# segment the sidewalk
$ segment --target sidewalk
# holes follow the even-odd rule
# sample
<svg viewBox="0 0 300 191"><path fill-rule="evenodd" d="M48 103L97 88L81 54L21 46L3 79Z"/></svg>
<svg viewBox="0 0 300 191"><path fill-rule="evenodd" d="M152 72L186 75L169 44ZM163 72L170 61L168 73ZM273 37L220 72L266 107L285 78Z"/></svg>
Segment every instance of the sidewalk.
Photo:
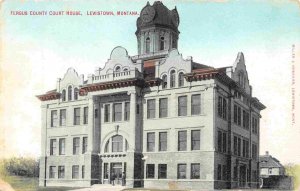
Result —
<svg viewBox="0 0 300 191"><path fill-rule="evenodd" d="M127 187L123 186L117 185L113 186L109 184L105 185L107 184L96 184L89 188L85 188L73 190L71 191L120 191L126 188Z"/></svg>

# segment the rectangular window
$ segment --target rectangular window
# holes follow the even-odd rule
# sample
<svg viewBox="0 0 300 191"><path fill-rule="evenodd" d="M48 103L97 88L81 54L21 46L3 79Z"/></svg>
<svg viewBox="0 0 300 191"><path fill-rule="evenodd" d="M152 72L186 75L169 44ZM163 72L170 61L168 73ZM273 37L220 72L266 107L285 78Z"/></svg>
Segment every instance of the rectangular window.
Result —
<svg viewBox="0 0 300 191"><path fill-rule="evenodd" d="M237 115L238 110L236 105L234 105L234 123L236 123L237 125L238 119L238 113Z"/></svg>
<svg viewBox="0 0 300 191"><path fill-rule="evenodd" d="M221 96L218 96L218 116L221 117L222 117L222 102L223 100Z"/></svg>
<svg viewBox="0 0 300 191"><path fill-rule="evenodd" d="M58 179L62 179L65 178L65 167L63 166L58 166Z"/></svg>
<svg viewBox="0 0 300 191"><path fill-rule="evenodd" d="M65 138L60 138L59 141L59 155L65 155Z"/></svg>
<svg viewBox="0 0 300 191"><path fill-rule="evenodd" d="M155 99L150 99L152 100L147 100L147 117L148 119L155 118Z"/></svg>
<svg viewBox="0 0 300 191"><path fill-rule="evenodd" d="M147 133L147 152L154 152L155 148L155 133Z"/></svg>
<svg viewBox="0 0 300 191"><path fill-rule="evenodd" d="M78 137L74 138L73 139L73 153L74 155L79 154L80 140L80 138Z"/></svg>
<svg viewBox="0 0 300 191"><path fill-rule="evenodd" d="M57 110L52 110L51 113L51 127L57 127L58 123L58 121Z"/></svg>
<svg viewBox="0 0 300 191"><path fill-rule="evenodd" d="M87 137L83 137L82 146L82 154L86 153L87 151L88 142L88 138Z"/></svg>
<svg viewBox="0 0 300 191"><path fill-rule="evenodd" d="M186 179L186 164L178 164L177 169L177 179Z"/></svg>
<svg viewBox="0 0 300 191"><path fill-rule="evenodd" d="M130 119L130 102L125 102L125 109L124 116L124 120L127 121Z"/></svg>
<svg viewBox="0 0 300 191"><path fill-rule="evenodd" d="M217 148L218 152L222 152L222 132L220 131L218 131L217 145Z"/></svg>
<svg viewBox="0 0 300 191"><path fill-rule="evenodd" d="M245 142L246 146L245 147L246 152L245 150L246 154L245 157L248 158L249 158L249 142L247 139Z"/></svg>
<svg viewBox="0 0 300 191"><path fill-rule="evenodd" d="M239 106L237 109L238 113L237 118L238 116L237 123L240 127L241 125L241 109Z"/></svg>
<svg viewBox="0 0 300 191"><path fill-rule="evenodd" d="M238 138L238 156L241 156L241 138Z"/></svg>
<svg viewBox="0 0 300 191"><path fill-rule="evenodd" d="M178 151L186 151L187 149L187 131L179 131L178 134Z"/></svg>
<svg viewBox="0 0 300 191"><path fill-rule="evenodd" d="M147 164L146 167L146 178L154 178L155 176L155 165L153 164Z"/></svg>
<svg viewBox="0 0 300 191"><path fill-rule="evenodd" d="M187 96L181 96L179 97L178 98L178 116L187 116Z"/></svg>
<svg viewBox="0 0 300 191"><path fill-rule="evenodd" d="M200 150L200 130L192 130L191 133L191 150Z"/></svg>
<svg viewBox="0 0 300 191"><path fill-rule="evenodd" d="M73 165L72 168L72 179L78 179L79 177L79 165Z"/></svg>
<svg viewBox="0 0 300 191"><path fill-rule="evenodd" d="M65 126L66 124L66 109L61 109L60 112L60 126Z"/></svg>
<svg viewBox="0 0 300 191"><path fill-rule="evenodd" d="M224 97L223 99L222 113L223 115L222 114L223 119L225 119L226 121L227 117L227 101Z"/></svg>
<svg viewBox="0 0 300 191"><path fill-rule="evenodd" d="M162 118L163 118L168 116L168 99L166 98L163 98L159 99L159 117Z"/></svg>
<svg viewBox="0 0 300 191"><path fill-rule="evenodd" d="M243 140L243 144L242 155L244 157L246 157L246 140Z"/></svg>
<svg viewBox="0 0 300 191"><path fill-rule="evenodd" d="M160 132L159 135L159 151L166 151L167 149L167 132Z"/></svg>
<svg viewBox="0 0 300 191"><path fill-rule="evenodd" d="M51 179L55 178L56 168L55 166L50 166L49 169L49 178Z"/></svg>
<svg viewBox="0 0 300 191"><path fill-rule="evenodd" d="M85 167L86 166L82 165L82 179L86 178L85 177Z"/></svg>
<svg viewBox="0 0 300 191"><path fill-rule="evenodd" d="M119 135L116 135L112 137L112 152L122 152L123 150L123 137Z"/></svg>
<svg viewBox="0 0 300 191"><path fill-rule="evenodd" d="M117 103L113 104L113 121L121 121L122 119L122 103Z"/></svg>
<svg viewBox="0 0 300 191"><path fill-rule="evenodd" d="M201 98L200 94L196 94L198 95L192 95L191 100L191 114L194 115L199 115L201 112Z"/></svg>
<svg viewBox="0 0 300 191"><path fill-rule="evenodd" d="M234 137L234 155L237 155L238 153L238 139L235 135Z"/></svg>
<svg viewBox="0 0 300 191"><path fill-rule="evenodd" d="M104 179L108 179L109 177L108 164L109 163L104 163L104 172L103 170L104 174L103 177L104 175Z"/></svg>
<svg viewBox="0 0 300 191"><path fill-rule="evenodd" d="M74 125L80 125L80 108L74 108Z"/></svg>
<svg viewBox="0 0 300 191"><path fill-rule="evenodd" d="M221 178L222 175L222 171L221 173L222 169L221 171L222 166L219 164L218 163L217 170L217 180L221 180L222 176Z"/></svg>
<svg viewBox="0 0 300 191"><path fill-rule="evenodd" d="M227 180L227 169L226 165L221 166L223 167L222 172L222 178L223 180Z"/></svg>
<svg viewBox="0 0 300 191"><path fill-rule="evenodd" d="M200 164L198 163L192 163L191 166L191 179L200 179Z"/></svg>
<svg viewBox="0 0 300 191"><path fill-rule="evenodd" d="M222 139L223 143L222 144L223 148L223 152L226 153L227 151L227 133L223 132L223 141Z"/></svg>
<svg viewBox="0 0 300 191"><path fill-rule="evenodd" d="M259 133L258 132L258 122L257 118L253 117L252 118L252 132L255 134Z"/></svg>
<svg viewBox="0 0 300 191"><path fill-rule="evenodd" d="M104 122L110 122L110 104L106 104L104 107Z"/></svg>
<svg viewBox="0 0 300 191"><path fill-rule="evenodd" d="M50 155L56 155L56 139L50 139Z"/></svg>
<svg viewBox="0 0 300 191"><path fill-rule="evenodd" d="M252 158L253 160L257 160L257 145L256 144L252 144Z"/></svg>
<svg viewBox="0 0 300 191"><path fill-rule="evenodd" d="M233 175L234 173L233 178L235 181L239 178L236 177L238 177L237 172L237 166L234 166Z"/></svg>
<svg viewBox="0 0 300 191"><path fill-rule="evenodd" d="M167 177L167 164L158 164L158 179L166 179Z"/></svg>
<svg viewBox="0 0 300 191"><path fill-rule="evenodd" d="M83 123L86 124L88 124L88 107L84 107L84 119Z"/></svg>

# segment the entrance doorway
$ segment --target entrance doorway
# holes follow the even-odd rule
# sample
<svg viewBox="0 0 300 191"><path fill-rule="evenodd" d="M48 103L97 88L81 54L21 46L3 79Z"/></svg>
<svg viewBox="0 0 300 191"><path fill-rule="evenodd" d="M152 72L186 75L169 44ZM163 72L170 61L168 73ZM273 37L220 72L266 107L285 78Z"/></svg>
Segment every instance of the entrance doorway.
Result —
<svg viewBox="0 0 300 191"><path fill-rule="evenodd" d="M240 165L240 171L239 186L241 187L245 187L246 185L246 165L242 165L241 167Z"/></svg>
<svg viewBox="0 0 300 191"><path fill-rule="evenodd" d="M111 168L110 172L111 172L110 176L112 177L114 174L115 180L115 184L122 184L122 163L111 163Z"/></svg>

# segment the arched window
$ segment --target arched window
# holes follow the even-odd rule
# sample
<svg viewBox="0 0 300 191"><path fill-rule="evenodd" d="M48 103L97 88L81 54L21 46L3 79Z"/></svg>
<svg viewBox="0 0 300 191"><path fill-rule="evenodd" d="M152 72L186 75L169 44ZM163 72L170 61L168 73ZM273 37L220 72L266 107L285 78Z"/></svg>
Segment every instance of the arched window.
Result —
<svg viewBox="0 0 300 191"><path fill-rule="evenodd" d="M109 145L110 141L108 140L105 145L105 150L104 151L105 153L109 152Z"/></svg>
<svg viewBox="0 0 300 191"><path fill-rule="evenodd" d="M170 73L170 87L172 87L170 88L175 87L175 80L176 78L175 74L175 70L172 70Z"/></svg>
<svg viewBox="0 0 300 191"><path fill-rule="evenodd" d="M150 39L148 36L146 39L146 53L150 53Z"/></svg>
<svg viewBox="0 0 300 191"><path fill-rule="evenodd" d="M79 92L78 88L74 88L74 100L78 100L78 96Z"/></svg>
<svg viewBox="0 0 300 191"><path fill-rule="evenodd" d="M162 80L162 89L168 88L167 87L167 75L163 75Z"/></svg>
<svg viewBox="0 0 300 191"><path fill-rule="evenodd" d="M115 68L115 72L120 72L121 70L120 66L118 66Z"/></svg>
<svg viewBox="0 0 300 191"><path fill-rule="evenodd" d="M69 86L68 89L68 101L72 100L72 86Z"/></svg>
<svg viewBox="0 0 300 191"><path fill-rule="evenodd" d="M128 68L124 68L126 69L123 69L123 71L128 71Z"/></svg>
<svg viewBox="0 0 300 191"><path fill-rule="evenodd" d="M123 150L123 137L120 135L116 135L112 137L112 152L122 152Z"/></svg>
<svg viewBox="0 0 300 191"><path fill-rule="evenodd" d="M165 41L164 37L161 37L160 40L160 50L164 50L165 48L165 43L164 39Z"/></svg>
<svg viewBox="0 0 300 191"><path fill-rule="evenodd" d="M180 87L184 86L184 79L185 81L184 77L184 73L182 72L180 72L178 78L178 86Z"/></svg>
<svg viewBox="0 0 300 191"><path fill-rule="evenodd" d="M61 95L62 101L66 101L66 90L62 90L62 91Z"/></svg>

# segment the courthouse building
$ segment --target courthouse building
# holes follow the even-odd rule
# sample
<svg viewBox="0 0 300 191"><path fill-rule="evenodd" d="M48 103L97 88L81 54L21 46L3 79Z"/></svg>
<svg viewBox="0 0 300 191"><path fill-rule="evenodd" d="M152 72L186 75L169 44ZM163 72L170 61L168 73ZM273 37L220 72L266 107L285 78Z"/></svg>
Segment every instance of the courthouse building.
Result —
<svg viewBox="0 0 300 191"><path fill-rule="evenodd" d="M120 184L122 173L126 173L126 187L167 188L171 186L175 188L212 189L223 188L258 187L259 162L258 158L259 144L259 125L260 113L265 107L258 99L252 96L252 87L250 86L243 53L239 52L232 66L217 68L198 63L190 57L183 58L177 49L179 41L179 15L176 8L169 10L162 2L156 1L152 5L148 4L142 9L138 19L136 32L138 55L129 56L125 48L121 47L114 48L103 68L98 68L86 79L73 69L68 69L63 78L57 80L56 88L42 95L37 96L41 101L42 125L42 155L40 161L40 186L89 186L95 184L109 184L112 173L116 176L115 184Z"/></svg>

